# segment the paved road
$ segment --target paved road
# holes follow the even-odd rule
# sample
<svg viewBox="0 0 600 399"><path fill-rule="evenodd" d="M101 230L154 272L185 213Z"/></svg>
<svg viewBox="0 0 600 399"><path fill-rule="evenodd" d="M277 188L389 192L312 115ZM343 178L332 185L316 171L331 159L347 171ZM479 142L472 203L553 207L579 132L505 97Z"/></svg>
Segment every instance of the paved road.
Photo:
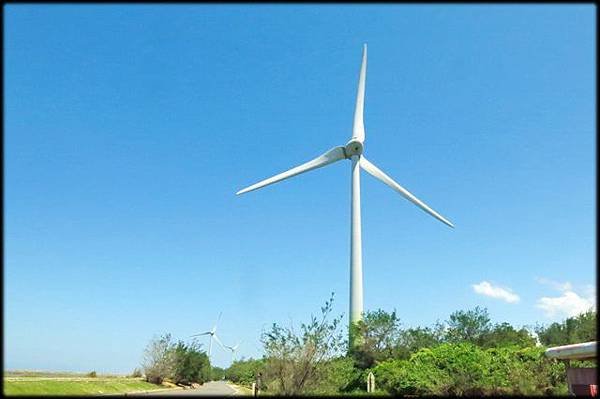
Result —
<svg viewBox="0 0 600 399"><path fill-rule="evenodd" d="M175 390L171 391L150 392L139 394L131 394L126 396L189 396L232 396L236 394L236 390L232 388L222 381L214 381L203 384L200 388L196 389Z"/></svg>

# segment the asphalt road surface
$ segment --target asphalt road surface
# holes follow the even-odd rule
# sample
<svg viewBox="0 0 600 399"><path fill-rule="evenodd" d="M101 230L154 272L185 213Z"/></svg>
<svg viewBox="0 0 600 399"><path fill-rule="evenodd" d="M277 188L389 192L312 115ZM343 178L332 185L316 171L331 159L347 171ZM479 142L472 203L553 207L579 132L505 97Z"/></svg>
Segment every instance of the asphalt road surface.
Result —
<svg viewBox="0 0 600 399"><path fill-rule="evenodd" d="M214 381L203 384L200 388L194 389L190 389L167 391L153 392L149 392L137 394L131 394L126 396L233 396L237 391L222 381Z"/></svg>

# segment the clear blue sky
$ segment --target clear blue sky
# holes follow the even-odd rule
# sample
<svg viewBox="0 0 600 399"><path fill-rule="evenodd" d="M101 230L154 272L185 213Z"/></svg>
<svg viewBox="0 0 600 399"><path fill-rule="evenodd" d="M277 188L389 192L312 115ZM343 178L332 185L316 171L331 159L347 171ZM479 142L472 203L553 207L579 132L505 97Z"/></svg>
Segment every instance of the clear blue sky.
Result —
<svg viewBox="0 0 600 399"><path fill-rule="evenodd" d="M405 326L430 325L459 309L486 306L493 320L525 325L559 320L593 300L595 277L595 9L593 5L479 6L451 5L175 5L11 5L5 7L5 110L4 161L5 173L4 364L6 368L128 372L139 364L144 347L153 335L169 331L178 339L210 328L221 310L220 337L228 345L241 338L240 355L260 356L259 332L273 322L298 324L317 312L332 291L336 293L335 312L348 314L350 162L342 162L240 197L233 195L238 189L308 160L350 139L362 43L368 43L369 52L365 107L365 153L369 159L456 225L452 231L364 172L362 178L365 309L396 309ZM217 348L214 363L226 367L230 356Z"/></svg>

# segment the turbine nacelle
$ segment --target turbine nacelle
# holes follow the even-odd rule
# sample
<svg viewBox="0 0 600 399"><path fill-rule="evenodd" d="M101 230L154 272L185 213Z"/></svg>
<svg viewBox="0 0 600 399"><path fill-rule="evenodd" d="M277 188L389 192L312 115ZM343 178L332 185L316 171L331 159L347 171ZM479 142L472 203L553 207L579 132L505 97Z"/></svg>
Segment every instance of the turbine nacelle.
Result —
<svg viewBox="0 0 600 399"><path fill-rule="evenodd" d="M211 330L206 332L192 335L191 337L194 337L208 335L209 337L209 342L208 351L207 353L210 358L212 343L213 338L218 342L221 347L224 347L222 343L218 337L216 333L218 323L220 320L222 313L223 312L220 312L217 321Z"/></svg>
<svg viewBox="0 0 600 399"><path fill-rule="evenodd" d="M344 149L344 153L347 159L349 159L353 156L358 156L362 155L364 148L364 147L363 143L357 140L351 140L345 145Z"/></svg>

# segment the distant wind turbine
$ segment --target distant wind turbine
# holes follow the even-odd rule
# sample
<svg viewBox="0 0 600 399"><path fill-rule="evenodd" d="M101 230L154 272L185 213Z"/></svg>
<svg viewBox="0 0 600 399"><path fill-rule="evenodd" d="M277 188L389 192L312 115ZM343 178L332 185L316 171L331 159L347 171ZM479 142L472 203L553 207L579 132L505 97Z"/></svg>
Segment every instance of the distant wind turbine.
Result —
<svg viewBox="0 0 600 399"><path fill-rule="evenodd" d="M351 160L351 240L350 263L350 318L349 323L350 337L349 341L352 348L357 343L352 333L352 326L361 320L363 311L363 288L360 195L360 167L364 170L396 191L401 195L430 215L449 226L454 227L452 223L424 203L365 158L363 154L365 135L363 116L367 57L367 44L363 48L362 62L360 71L354 116L353 129L351 139L343 146L334 147L320 156L303 164L252 185L237 192L236 194L243 194L281 181L306 172L346 159Z"/></svg>
<svg viewBox="0 0 600 399"><path fill-rule="evenodd" d="M220 320L222 313L223 312L219 313L218 320L210 331L197 334L191 335L191 337L195 337L199 336L208 335L210 336L209 341L209 345L207 354L210 359L211 352L212 342L213 337L221 347L224 348L224 346L216 334L217 326L217 325Z"/></svg>
<svg viewBox="0 0 600 399"><path fill-rule="evenodd" d="M228 348L231 352L231 362L233 363L235 359L235 355L239 346L243 341L239 341L236 345L232 346L229 346L225 345L225 348Z"/></svg>

